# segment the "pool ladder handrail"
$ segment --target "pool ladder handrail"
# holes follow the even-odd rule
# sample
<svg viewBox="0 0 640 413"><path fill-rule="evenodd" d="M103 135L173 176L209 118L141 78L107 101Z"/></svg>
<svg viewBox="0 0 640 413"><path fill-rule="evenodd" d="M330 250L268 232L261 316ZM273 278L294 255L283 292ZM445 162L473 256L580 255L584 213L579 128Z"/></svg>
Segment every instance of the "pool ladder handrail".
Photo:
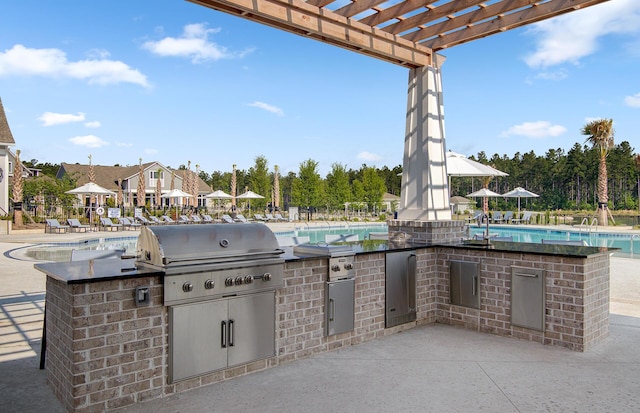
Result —
<svg viewBox="0 0 640 413"><path fill-rule="evenodd" d="M582 221L580 225L579 230L581 232L583 231L583 227L585 228L586 232L591 232L595 225L595 230L596 232L598 228L598 221L596 217L592 219L590 225L589 222L589 218L585 217Z"/></svg>
<svg viewBox="0 0 640 413"><path fill-rule="evenodd" d="M632 259L634 255L633 242L634 244L634 239L636 238L640 239L640 234L633 234L630 239L630 255Z"/></svg>

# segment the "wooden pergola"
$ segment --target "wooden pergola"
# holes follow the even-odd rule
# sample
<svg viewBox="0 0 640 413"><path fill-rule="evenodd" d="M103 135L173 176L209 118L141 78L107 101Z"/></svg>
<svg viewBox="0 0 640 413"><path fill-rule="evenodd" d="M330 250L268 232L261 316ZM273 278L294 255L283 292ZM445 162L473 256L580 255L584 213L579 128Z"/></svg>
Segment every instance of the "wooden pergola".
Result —
<svg viewBox="0 0 640 413"><path fill-rule="evenodd" d="M444 59L438 52L447 48L608 1L604 0L306 0L187 0L197 4L370 56L405 67L409 70L401 198L397 219L408 227L400 229L403 234L412 231L414 224L422 225L429 232L437 233L439 224L446 222L452 229L449 234L453 240L460 235L452 218L446 167L444 113L441 67Z"/></svg>
<svg viewBox="0 0 640 413"><path fill-rule="evenodd" d="M460 44L601 3L608 0L397 0L187 0L194 3L297 34L351 50L410 68L432 65L432 53Z"/></svg>

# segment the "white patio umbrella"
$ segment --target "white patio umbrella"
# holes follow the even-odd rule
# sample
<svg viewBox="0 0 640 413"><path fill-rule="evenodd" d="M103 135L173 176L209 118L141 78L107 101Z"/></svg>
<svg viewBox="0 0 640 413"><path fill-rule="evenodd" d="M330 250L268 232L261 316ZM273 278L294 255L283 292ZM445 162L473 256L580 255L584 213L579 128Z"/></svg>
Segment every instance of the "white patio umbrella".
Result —
<svg viewBox="0 0 640 413"><path fill-rule="evenodd" d="M221 190L217 190L205 196L205 198L206 198L218 200L230 199L234 198L232 195L228 194ZM217 202L218 212L218 218L220 215L220 210L219 205Z"/></svg>
<svg viewBox="0 0 640 413"><path fill-rule="evenodd" d="M116 193L105 188L93 182L89 182L74 189L64 192L68 194L95 196L102 195L111 195L115 197ZM89 210L89 217L90 225L93 221L93 207L94 206L90 205Z"/></svg>
<svg viewBox="0 0 640 413"><path fill-rule="evenodd" d="M479 190L467 195L467 197L480 197L484 198L493 197L499 197L503 196L499 194L486 188L482 188L484 189ZM487 213L487 210L482 212Z"/></svg>
<svg viewBox="0 0 640 413"><path fill-rule="evenodd" d="M538 197L540 196L527 190L521 187L518 187L502 195L504 197L513 197L517 198L518 202L518 219L520 215L520 199L523 198L529 198Z"/></svg>
<svg viewBox="0 0 640 413"><path fill-rule="evenodd" d="M251 213L251 207L250 200L253 199L262 199L265 197L250 191L248 191L236 197L236 199L246 199L248 200L249 210L249 216Z"/></svg>
<svg viewBox="0 0 640 413"><path fill-rule="evenodd" d="M508 176L508 174L492 167L470 159L463 155L450 151L446 153L447 176L473 176L477 177L490 176Z"/></svg>
<svg viewBox="0 0 640 413"><path fill-rule="evenodd" d="M180 201L180 205L182 205L182 199L187 198L193 197L194 196L190 194L183 191L179 189L175 189L165 194L161 195L161 198L175 199L179 199ZM177 219L178 211L178 203L175 204L176 208L176 217Z"/></svg>

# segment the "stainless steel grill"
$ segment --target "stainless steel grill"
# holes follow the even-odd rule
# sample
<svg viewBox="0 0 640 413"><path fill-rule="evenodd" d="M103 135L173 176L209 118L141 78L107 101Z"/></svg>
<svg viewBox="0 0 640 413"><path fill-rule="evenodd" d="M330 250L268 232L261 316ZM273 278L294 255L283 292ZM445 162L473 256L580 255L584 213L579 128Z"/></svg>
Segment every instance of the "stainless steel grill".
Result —
<svg viewBox="0 0 640 413"><path fill-rule="evenodd" d="M164 272L164 304L168 307L169 325L169 383L198 376L218 370L274 356L275 352L275 290L283 285L284 261L276 237L265 224L206 224L202 225L174 225L163 227L144 227L139 237L137 251L138 266L153 268Z"/></svg>
<svg viewBox="0 0 640 413"><path fill-rule="evenodd" d="M146 226L141 229L137 249L137 264L142 267L148 267L165 272L164 299L165 305L190 302L230 295L275 289L282 286L284 261L276 237L268 227L262 224L207 224L203 225L170 225L159 227Z"/></svg>

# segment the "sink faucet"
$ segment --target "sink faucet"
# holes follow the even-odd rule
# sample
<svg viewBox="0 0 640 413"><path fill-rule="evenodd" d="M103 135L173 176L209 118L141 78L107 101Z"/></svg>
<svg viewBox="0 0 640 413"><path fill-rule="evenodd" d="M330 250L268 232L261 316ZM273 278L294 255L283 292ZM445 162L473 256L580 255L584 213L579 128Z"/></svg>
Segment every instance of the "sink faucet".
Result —
<svg viewBox="0 0 640 413"><path fill-rule="evenodd" d="M482 222L482 220L486 220L486 227L484 237L484 239L487 243L488 244L490 243L489 230L489 215L486 213L485 213L480 216L478 224L480 225Z"/></svg>

